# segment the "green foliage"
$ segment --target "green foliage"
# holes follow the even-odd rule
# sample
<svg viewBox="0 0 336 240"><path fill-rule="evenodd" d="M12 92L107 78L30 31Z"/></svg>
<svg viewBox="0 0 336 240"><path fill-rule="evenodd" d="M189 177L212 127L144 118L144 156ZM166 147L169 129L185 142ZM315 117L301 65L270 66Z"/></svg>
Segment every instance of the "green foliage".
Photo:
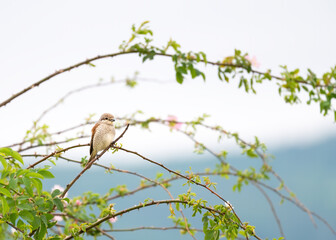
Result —
<svg viewBox="0 0 336 240"><path fill-rule="evenodd" d="M238 235L239 228L242 227L238 224L238 220L233 213L231 208L226 207L222 205L215 205L213 208L217 211L215 212L208 211L204 213L202 218L203 226L203 231L205 234L205 239L219 239L219 237L224 237L227 239L237 239Z"/></svg>
<svg viewBox="0 0 336 240"><path fill-rule="evenodd" d="M62 200L58 198L55 194L50 194L49 192L43 191L43 185L42 181L47 177L50 178L54 176L48 171L49 167L30 169L23 169L22 167L23 162L20 154L8 148L1 148L0 151L2 159L7 159L12 163L16 161L20 162L16 164L9 164L1 160L3 167L1 170L0 189L1 208L2 212L1 221L9 223L13 226L20 230L16 234L20 236L34 236L35 239L44 239L47 233L47 229L53 227L56 223L50 213L56 205L61 210L63 210L63 205Z"/></svg>
<svg viewBox="0 0 336 240"><path fill-rule="evenodd" d="M282 66L281 77L272 75L270 69L263 72L254 70L252 64L247 58L248 54L244 53L237 49L234 51L234 55L226 57L221 61L214 62L208 61L206 54L202 51L198 52L183 52L180 45L174 40L169 40L165 47L158 47L151 45L153 33L148 27L148 20L137 28L133 25L132 30L132 37L126 42L125 40L120 46L120 50L124 52L136 52L142 57L142 61L153 60L155 56L170 56L174 65L176 80L178 83L182 84L188 75L193 79L201 76L205 82L207 75L196 67L201 62L205 66L209 64L214 65L218 67L218 78L222 81L230 82L230 79L239 78L238 87L248 92L256 93L255 84L261 84L265 80L271 81L275 80L279 87L278 89L281 96L284 92L284 100L288 103L300 103L300 98L299 94L302 88L307 94L308 99L305 103L309 104L313 101L319 103L320 107L320 111L323 115L327 115L330 110L332 110L336 121L336 110L332 108L332 100L336 98L336 66L319 77L309 69L306 77L299 75L300 70L296 69L292 71L288 70L287 66ZM135 39L140 39L138 42L134 43Z"/></svg>
<svg viewBox="0 0 336 240"><path fill-rule="evenodd" d="M48 131L49 126L45 124L41 126L38 126L36 121L35 121L32 128L26 132L26 137L25 135L24 140L30 143L31 145L36 144L39 146L42 146L47 140L51 141L51 135Z"/></svg>
<svg viewBox="0 0 336 240"><path fill-rule="evenodd" d="M0 148L0 155L2 160L1 161L3 165L4 168L7 168L7 164L5 159L4 161L4 157L10 157L13 161L9 161L12 163L17 164L14 162L16 159L19 163L23 164L23 162L22 158L18 152L14 151L10 148Z"/></svg>

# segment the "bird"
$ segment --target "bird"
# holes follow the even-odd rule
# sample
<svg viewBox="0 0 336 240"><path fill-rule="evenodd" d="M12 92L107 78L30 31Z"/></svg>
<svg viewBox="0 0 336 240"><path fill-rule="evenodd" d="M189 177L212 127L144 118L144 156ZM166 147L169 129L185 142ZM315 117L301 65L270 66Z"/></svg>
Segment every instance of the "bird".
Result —
<svg viewBox="0 0 336 240"><path fill-rule="evenodd" d="M103 150L109 146L113 141L115 137L115 130L114 123L115 119L113 115L109 113L105 113L103 114L102 114L99 120L94 126L91 131L92 131L91 139L90 144L90 155L89 162L94 159L98 152Z"/></svg>

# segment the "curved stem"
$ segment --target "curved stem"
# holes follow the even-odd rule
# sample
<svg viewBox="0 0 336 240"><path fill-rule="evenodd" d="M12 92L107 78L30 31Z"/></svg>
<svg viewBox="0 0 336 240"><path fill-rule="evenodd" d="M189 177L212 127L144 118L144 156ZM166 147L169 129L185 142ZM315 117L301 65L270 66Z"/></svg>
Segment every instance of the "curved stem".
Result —
<svg viewBox="0 0 336 240"><path fill-rule="evenodd" d="M205 185L179 173L166 167L162 164L154 161L134 151L128 150L124 148L120 147L116 147L116 148L124 151L138 156L145 160L163 168L167 171L174 174L191 182L206 189L216 196L228 205L235 216L238 219L240 227L244 228L241 220L234 210L231 204L222 197L217 193Z"/></svg>
<svg viewBox="0 0 336 240"><path fill-rule="evenodd" d="M71 66L61 69L34 83L17 93L13 95L1 103L0 102L0 107L2 107L6 105L14 99L18 97L32 89L47 81L52 78L65 72L71 71L72 69L80 67L80 66L89 64L94 61L101 59L113 57L120 55L122 55L136 53L136 51L131 51L127 52L120 52L109 54L103 55L99 55L95 57L88 59L85 60Z"/></svg>
<svg viewBox="0 0 336 240"><path fill-rule="evenodd" d="M34 83L22 90L12 95L12 96L0 103L0 108L6 105L16 98L47 81L54 77L59 75L65 72L71 71L72 69L77 68L83 65L87 65L95 61L106 58L112 58L121 55L140 53L138 50L132 50L130 51L125 51L109 54L101 55L91 58L85 60L71 66L61 69ZM229 66L232 67L241 68L247 70L245 66L239 65L224 63L209 61L200 60L200 62L221 67ZM174 55L161 52L155 52L155 55L159 56L168 57L173 57ZM249 69L249 72L261 75L266 75L266 73L252 69ZM273 75L267 74L267 75L277 80L284 81L286 80L284 78ZM301 81L296 81L299 83L306 84L310 84L303 80ZM326 85L318 85L315 87L327 87ZM333 87L335 86L328 86Z"/></svg>

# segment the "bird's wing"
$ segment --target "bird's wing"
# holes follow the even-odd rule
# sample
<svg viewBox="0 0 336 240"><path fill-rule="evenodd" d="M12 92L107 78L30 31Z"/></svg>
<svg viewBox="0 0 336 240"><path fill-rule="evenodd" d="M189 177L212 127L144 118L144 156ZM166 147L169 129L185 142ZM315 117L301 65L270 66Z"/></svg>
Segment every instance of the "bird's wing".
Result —
<svg viewBox="0 0 336 240"><path fill-rule="evenodd" d="M98 123L96 123L92 129L91 131L92 131L91 139L90 144L90 156L92 154L93 150L93 144L94 134L96 131L97 126L98 128Z"/></svg>

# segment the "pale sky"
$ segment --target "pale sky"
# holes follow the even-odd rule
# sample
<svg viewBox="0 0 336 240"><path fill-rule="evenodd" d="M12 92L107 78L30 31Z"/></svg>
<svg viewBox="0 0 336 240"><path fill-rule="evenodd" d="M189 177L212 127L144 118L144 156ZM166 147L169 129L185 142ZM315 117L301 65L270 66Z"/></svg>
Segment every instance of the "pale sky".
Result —
<svg viewBox="0 0 336 240"><path fill-rule="evenodd" d="M57 70L98 55L117 52L121 41L129 39L131 26L149 19L156 45L163 46L171 38L177 41L185 51L204 51L213 62L233 54L236 48L256 57L261 66L258 70L272 69L275 74L279 72L279 65L287 65L291 68L301 68L303 75L308 67L318 74L328 71L336 62L335 1L272 1L266 0L248 1L137 1L40 1L0 1L1 36L0 41L0 62L1 74L0 101ZM39 114L70 90L104 79L122 79L138 71L141 78L157 79L158 83L143 83L133 90L116 85L82 92L69 98L43 120L50 125L51 131L61 130L81 122L90 113L96 113L95 121L103 112L111 112L118 117L141 109L147 117L153 116L165 118L169 115L175 115L180 120L191 120L204 113L210 114L209 123L222 125L227 130L240 133L241 138L249 140L257 136L270 147L278 147L307 144L332 136L336 136L336 128L332 116L322 117L317 106L287 105L278 94L275 82L256 87L258 95L248 94L237 88L237 79L228 84L219 81L215 67L206 66L207 82L200 79L187 79L183 85L177 84L174 78L173 63L167 59L158 58L154 61L144 63L135 55L95 61L96 68L85 66L68 73L62 74L18 98L0 110L1 124L0 146L20 141ZM124 140L130 147L150 153L165 151L170 154L173 148L177 153L192 145L184 145L188 140L157 128L151 133L132 130ZM209 140L206 135L201 135L204 139Z"/></svg>

